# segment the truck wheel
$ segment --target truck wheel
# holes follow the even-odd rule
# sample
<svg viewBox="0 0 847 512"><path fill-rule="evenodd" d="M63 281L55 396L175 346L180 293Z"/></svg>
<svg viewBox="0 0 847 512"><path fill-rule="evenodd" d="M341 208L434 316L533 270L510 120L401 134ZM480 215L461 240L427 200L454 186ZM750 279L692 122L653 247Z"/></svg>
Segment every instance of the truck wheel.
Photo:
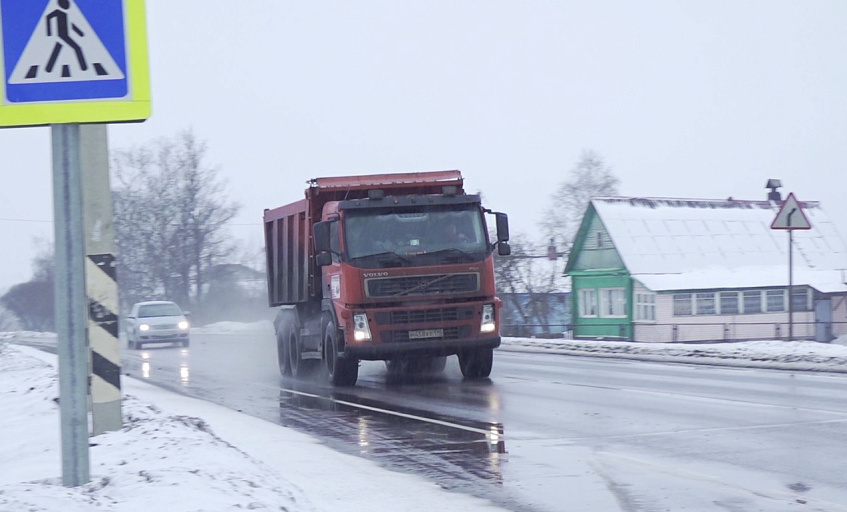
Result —
<svg viewBox="0 0 847 512"><path fill-rule="evenodd" d="M295 378L305 377L307 366L301 358L301 354L299 338L294 327L290 326L285 330L287 331L286 340L290 375Z"/></svg>
<svg viewBox="0 0 847 512"><path fill-rule="evenodd" d="M464 377L470 379L487 378L492 370L493 360L493 349L489 348L480 348L476 349L469 349L459 352L458 357L461 370Z"/></svg>
<svg viewBox="0 0 847 512"><path fill-rule="evenodd" d="M283 377L287 377L291 376L291 372L289 360L289 353L287 337L287 333L284 331L277 334L278 365L279 367L280 373Z"/></svg>
<svg viewBox="0 0 847 512"><path fill-rule="evenodd" d="M446 367L446 356L442 356L438 357L434 357L428 360L428 364L427 371L430 373L440 373L444 371Z"/></svg>
<svg viewBox="0 0 847 512"><path fill-rule="evenodd" d="M391 359L384 360L387 372L392 375L398 375L404 373L406 370L407 364L407 360L403 358L395 358Z"/></svg>
<svg viewBox="0 0 847 512"><path fill-rule="evenodd" d="M340 349L338 331L333 321L330 320L325 322L323 348L323 355L328 376L330 383L334 386L345 387L354 386L358 377L358 371L359 361L356 359L338 357L339 347Z"/></svg>

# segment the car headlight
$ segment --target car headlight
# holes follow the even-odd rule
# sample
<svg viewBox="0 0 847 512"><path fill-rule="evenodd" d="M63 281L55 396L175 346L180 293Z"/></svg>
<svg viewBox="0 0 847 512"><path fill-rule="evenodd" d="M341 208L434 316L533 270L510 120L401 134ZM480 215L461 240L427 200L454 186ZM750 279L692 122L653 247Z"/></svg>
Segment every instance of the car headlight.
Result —
<svg viewBox="0 0 847 512"><path fill-rule="evenodd" d="M494 315L494 304L484 304L482 310L482 314L480 330L481 333L489 333L495 331L496 325Z"/></svg>
<svg viewBox="0 0 847 512"><path fill-rule="evenodd" d="M189 324L187 321L183 320L178 323L178 328L181 330L186 330L189 328Z"/></svg>
<svg viewBox="0 0 847 512"><path fill-rule="evenodd" d="M354 324L353 335L355 341L370 341L372 338L366 313L353 314L353 320Z"/></svg>
<svg viewBox="0 0 847 512"><path fill-rule="evenodd" d="M139 330L142 331L148 331L150 328L151 327L147 324L140 324L139 326Z"/></svg>

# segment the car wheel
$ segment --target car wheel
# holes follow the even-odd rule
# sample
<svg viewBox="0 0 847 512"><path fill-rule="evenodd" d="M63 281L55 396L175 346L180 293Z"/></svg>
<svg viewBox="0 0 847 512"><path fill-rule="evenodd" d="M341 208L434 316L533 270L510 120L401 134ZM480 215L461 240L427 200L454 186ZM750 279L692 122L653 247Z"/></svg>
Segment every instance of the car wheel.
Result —
<svg viewBox="0 0 847 512"><path fill-rule="evenodd" d="M184 341L183 339L181 343L182 347L189 347L190 342L189 339L185 339Z"/></svg>

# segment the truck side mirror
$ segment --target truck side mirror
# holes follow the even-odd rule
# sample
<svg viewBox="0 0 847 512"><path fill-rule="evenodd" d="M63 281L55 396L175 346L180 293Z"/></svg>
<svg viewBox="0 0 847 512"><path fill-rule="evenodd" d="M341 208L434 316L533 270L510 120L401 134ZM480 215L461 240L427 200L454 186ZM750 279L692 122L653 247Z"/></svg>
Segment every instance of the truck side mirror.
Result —
<svg viewBox="0 0 847 512"><path fill-rule="evenodd" d="M511 250L510 245L506 242L500 242L497 247L498 247L498 255L503 256L507 256L511 254Z"/></svg>
<svg viewBox="0 0 847 512"><path fill-rule="evenodd" d="M321 252L315 255L315 264L320 267L332 264L332 257L331 253L327 252Z"/></svg>
<svg viewBox="0 0 847 512"><path fill-rule="evenodd" d="M330 235L330 221L316 222L313 227L313 232L315 248L317 253L323 252L331 250Z"/></svg>
<svg viewBox="0 0 847 512"><path fill-rule="evenodd" d="M498 242L504 242L508 241L510 237L509 233L508 218L507 214L498 212L494 214L495 216L496 222L497 238Z"/></svg>

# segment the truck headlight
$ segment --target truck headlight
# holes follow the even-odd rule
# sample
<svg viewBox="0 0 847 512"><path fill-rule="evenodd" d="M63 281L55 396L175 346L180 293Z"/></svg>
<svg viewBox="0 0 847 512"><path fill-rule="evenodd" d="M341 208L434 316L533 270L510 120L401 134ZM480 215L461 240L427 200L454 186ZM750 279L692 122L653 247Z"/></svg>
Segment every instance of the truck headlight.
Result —
<svg viewBox="0 0 847 512"><path fill-rule="evenodd" d="M367 317L365 313L353 314L353 321L354 325L353 334L354 341L370 341L372 338Z"/></svg>
<svg viewBox="0 0 847 512"><path fill-rule="evenodd" d="M494 332L496 327L494 315L494 304L484 304L482 310L482 314L480 330L481 333L487 333Z"/></svg>

